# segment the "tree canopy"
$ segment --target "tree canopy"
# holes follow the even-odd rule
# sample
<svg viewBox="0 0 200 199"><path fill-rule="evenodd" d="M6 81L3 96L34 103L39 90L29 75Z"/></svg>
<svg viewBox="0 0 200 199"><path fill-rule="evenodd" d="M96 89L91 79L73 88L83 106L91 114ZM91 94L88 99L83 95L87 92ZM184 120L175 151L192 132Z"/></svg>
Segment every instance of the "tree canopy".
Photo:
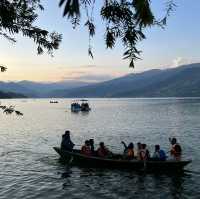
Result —
<svg viewBox="0 0 200 199"><path fill-rule="evenodd" d="M153 0L103 0L102 3L99 14L105 23L105 44L107 48L113 48L118 38L122 43L124 47L123 59L130 59L130 67L134 67L134 60L139 59L141 51L137 49L136 45L140 41L145 38L144 29L151 26L157 25L164 27L166 23L166 20L175 5L172 0L163 0L166 5L166 11L161 19L156 19L151 7ZM52 55L53 51L57 49L62 39L62 35L42 28L34 25L34 23L38 18L38 11L44 9L41 3L41 0L0 0L0 35L13 42L16 42L14 35L20 33L24 36L34 40L37 46L37 50L38 54L42 54L45 50ZM84 24L88 30L89 36L89 41L88 54L93 58L91 39L95 34L96 25L93 12L97 1L95 0L59 0L59 6L64 8L63 15L72 22L73 28L75 28L80 25L81 17L84 13L86 17Z"/></svg>
<svg viewBox="0 0 200 199"><path fill-rule="evenodd" d="M61 41L62 37L61 35L55 32L50 33L49 31L37 26L33 25L34 23L38 18L38 9L42 10L44 9L42 5L40 4L40 0L1 0L0 3L0 35L13 42L17 42L13 36L16 34L21 33L23 36L31 38L37 45L37 50L38 54L42 54L45 49L48 53L52 55L53 51L53 50L58 49L59 45Z"/></svg>
<svg viewBox="0 0 200 199"><path fill-rule="evenodd" d="M139 59L141 51L137 49L136 45L140 41L145 38L144 29L151 26L157 25L161 27L165 27L167 18L175 6L173 0L164 0L166 7L165 13L161 19L156 19L151 7L152 1L150 0L103 0L102 6L99 13L101 17L105 23L105 43L107 48L114 48L115 44L118 39L123 43L124 49L123 58L131 60L130 61L129 67L134 67L134 60ZM93 13L95 5L98 2L94 0L61 0L59 5L64 7L63 16L71 20L74 28L80 24L81 15L85 12L86 18L85 25L88 29L90 39L95 35L95 19ZM88 52L91 57L93 57L91 44L89 39L89 45Z"/></svg>

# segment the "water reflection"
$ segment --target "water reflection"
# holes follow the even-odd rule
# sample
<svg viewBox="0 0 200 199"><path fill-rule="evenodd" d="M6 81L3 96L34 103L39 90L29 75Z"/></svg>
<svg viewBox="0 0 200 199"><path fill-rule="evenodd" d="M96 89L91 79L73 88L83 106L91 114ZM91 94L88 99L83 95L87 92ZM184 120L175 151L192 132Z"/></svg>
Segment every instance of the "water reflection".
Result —
<svg viewBox="0 0 200 199"><path fill-rule="evenodd" d="M188 188L185 182L191 180L192 176L186 172L176 173L156 173L136 172L128 170L123 171L117 170L99 169L91 168L69 167L67 166L64 171L60 176L63 181L62 187L65 191L69 191L72 197L75 196L77 191L87 194L87 198L103 198L101 197L110 198L131 198L135 196L137 198L152 198L152 196L155 198L172 198L174 199L183 198L188 195ZM191 193L189 197L192 197Z"/></svg>
<svg viewBox="0 0 200 199"><path fill-rule="evenodd" d="M0 129L0 198L28 198L47 199L62 198L92 198L132 198L190 198L194 199L199 198L200 192L200 157L199 159L200 145L197 143L200 138L199 130L200 126L199 120L200 116L200 99L191 100L173 99L95 99L91 100L93 110L89 113L72 114L70 110L66 112L66 107L69 107L71 101L65 99L59 100L59 104L55 106L50 105L48 99L46 100L27 100L25 103L20 100L14 100L9 102L16 105L25 115L21 118L16 118L12 116L6 116L0 115L1 122ZM72 133L72 138L75 143L81 145L85 139L94 138L97 144L101 141L105 142L113 152L123 149L120 144L122 140L129 142L130 140L135 143L139 141L146 143L151 147L156 143L160 144L166 151L169 149L168 137L175 134L180 142L187 158L193 159L192 164L187 167L188 170L179 174L167 174L99 169L91 169L75 167L66 167L66 165L58 161L58 156L52 148L54 146L59 146L61 136L66 129L70 129Z"/></svg>

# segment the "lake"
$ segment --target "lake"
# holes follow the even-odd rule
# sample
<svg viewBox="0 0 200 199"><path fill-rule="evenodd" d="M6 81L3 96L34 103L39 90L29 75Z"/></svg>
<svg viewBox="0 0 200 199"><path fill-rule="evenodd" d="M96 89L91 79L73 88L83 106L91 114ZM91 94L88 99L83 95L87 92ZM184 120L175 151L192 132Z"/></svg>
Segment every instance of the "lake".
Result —
<svg viewBox="0 0 200 199"><path fill-rule="evenodd" d="M90 99L91 112L87 113L71 113L70 108L71 99L57 99L59 104L49 104L50 99L31 99L1 100L2 104L9 105L15 105L17 109L24 113L24 117L19 117L14 114L10 115L0 114L0 198L20 198L18 199L45 198L115 198L119 199L128 198L200 198L200 131L200 99L190 98L182 99L170 98L168 99ZM160 144L167 152L170 147L168 137L175 136L181 144L184 153L184 157L193 160L192 164L186 167L186 171L180 174L166 174L125 171L101 169L90 169L75 167L68 167L60 162L58 154L51 147L60 145L61 136L67 129L71 131L71 137L77 148L87 139L94 138L96 145L102 140L112 150L118 152L123 151L121 141L138 143L139 142L146 143L152 153L155 144Z"/></svg>

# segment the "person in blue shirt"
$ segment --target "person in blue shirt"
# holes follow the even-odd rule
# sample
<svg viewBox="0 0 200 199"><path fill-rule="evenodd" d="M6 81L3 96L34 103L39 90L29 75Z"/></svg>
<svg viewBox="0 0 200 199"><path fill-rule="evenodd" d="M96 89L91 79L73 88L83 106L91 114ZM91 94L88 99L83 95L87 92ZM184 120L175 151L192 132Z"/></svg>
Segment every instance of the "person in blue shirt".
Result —
<svg viewBox="0 0 200 199"><path fill-rule="evenodd" d="M152 159L155 160L165 161L167 157L165 151L161 149L160 150L160 145L155 145L155 151L153 155Z"/></svg>

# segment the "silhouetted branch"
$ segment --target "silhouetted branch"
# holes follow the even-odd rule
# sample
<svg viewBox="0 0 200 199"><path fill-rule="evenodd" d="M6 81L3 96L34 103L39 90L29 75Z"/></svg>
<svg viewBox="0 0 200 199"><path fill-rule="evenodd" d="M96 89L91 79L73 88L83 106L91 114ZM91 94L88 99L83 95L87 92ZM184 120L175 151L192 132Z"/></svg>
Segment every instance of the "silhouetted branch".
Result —
<svg viewBox="0 0 200 199"><path fill-rule="evenodd" d="M124 45L125 51L122 58L131 60L130 61L129 67L134 67L134 60L139 59L141 51L136 48L138 42L145 38L143 31L145 28L150 27L154 25L158 25L163 28L166 24L167 18L174 9L175 5L173 0L166 0L166 12L164 16L161 20L157 20L154 15L152 11L151 6L152 1L148 0L104 0L103 5L100 10L100 15L105 23L106 28L105 31L105 43L107 48L113 48L118 38L122 43ZM91 47L91 39L95 34L95 26L93 13L95 2L95 0L60 0L59 6L64 6L63 16L72 20L73 28L80 24L81 13L84 12L86 16L87 20L84 26L87 26L89 35L89 44L88 53L93 59L93 55ZM75 20L77 23L73 24Z"/></svg>
<svg viewBox="0 0 200 199"><path fill-rule="evenodd" d="M7 67L0 65L0 70L1 72L5 72L7 69Z"/></svg>
<svg viewBox="0 0 200 199"><path fill-rule="evenodd" d="M19 111L15 110L15 107L14 106L10 106L8 107L4 105L0 105L0 109L1 109L4 111L2 112L8 115L14 113L19 116L24 116L22 115L24 114Z"/></svg>
<svg viewBox="0 0 200 199"><path fill-rule="evenodd" d="M16 115L21 116L24 114L19 111L15 110L15 107L14 106L10 106L8 107L4 105L1 105L1 101L0 104L0 109L4 110L3 111L3 113L8 114L12 114L14 111ZM8 69L4 66L0 65L0 68L1 72L4 72Z"/></svg>
<svg viewBox="0 0 200 199"><path fill-rule="evenodd" d="M2 36L9 40L9 41L16 42L16 40L11 36L9 35L14 35L20 33L24 34L23 35L23 36L31 38L37 45L37 50L38 54L42 54L46 49L48 53L52 55L53 51L58 49L60 43L62 39L62 35L59 34L55 32L50 33L49 31L33 25L35 21L36 21L38 17L37 13L38 9L42 10L44 9L42 5L40 4L40 0L12 0L14 1L6 0L1 0L0 3L0 36Z"/></svg>

